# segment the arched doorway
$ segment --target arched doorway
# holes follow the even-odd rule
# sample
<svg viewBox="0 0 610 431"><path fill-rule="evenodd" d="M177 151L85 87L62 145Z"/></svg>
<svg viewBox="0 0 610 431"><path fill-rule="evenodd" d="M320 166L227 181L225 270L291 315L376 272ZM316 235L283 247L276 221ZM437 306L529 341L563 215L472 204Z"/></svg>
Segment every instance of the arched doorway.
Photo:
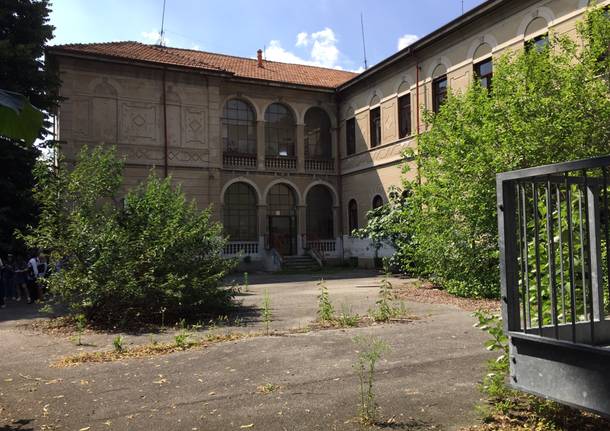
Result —
<svg viewBox="0 0 610 431"><path fill-rule="evenodd" d="M306 206L307 224L306 229L308 241L329 240L334 238L333 202L332 194L328 187L319 184L312 187L307 194L306 201Z"/></svg>
<svg viewBox="0 0 610 431"><path fill-rule="evenodd" d="M269 237L269 246L276 249L281 255L286 256L297 254L297 243L296 239L297 227L296 221L297 209L297 202L294 190L290 186L280 183L271 187L268 193L267 198Z"/></svg>

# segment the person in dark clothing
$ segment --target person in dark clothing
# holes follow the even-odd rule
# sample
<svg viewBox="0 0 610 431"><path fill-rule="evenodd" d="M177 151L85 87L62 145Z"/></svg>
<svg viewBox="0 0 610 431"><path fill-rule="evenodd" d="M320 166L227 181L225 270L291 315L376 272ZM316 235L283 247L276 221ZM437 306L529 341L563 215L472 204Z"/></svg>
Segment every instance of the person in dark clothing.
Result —
<svg viewBox="0 0 610 431"><path fill-rule="evenodd" d="M21 257L16 260L15 271L15 280L14 280L16 288L17 294L17 301L21 301L21 295L24 294L28 304L32 303L31 297L28 288L28 273L29 271L27 261Z"/></svg>

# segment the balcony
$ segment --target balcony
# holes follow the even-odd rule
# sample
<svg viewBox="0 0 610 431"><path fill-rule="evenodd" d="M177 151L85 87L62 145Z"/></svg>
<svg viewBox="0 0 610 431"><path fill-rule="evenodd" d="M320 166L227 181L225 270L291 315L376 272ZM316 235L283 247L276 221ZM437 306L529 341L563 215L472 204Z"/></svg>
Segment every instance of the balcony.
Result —
<svg viewBox="0 0 610 431"><path fill-rule="evenodd" d="M292 170L296 170L297 161L296 157L274 156L266 156L265 161L265 165L266 169Z"/></svg>
<svg viewBox="0 0 610 431"><path fill-rule="evenodd" d="M305 159L305 171L310 172L333 172L335 167L334 159Z"/></svg>
<svg viewBox="0 0 610 431"><path fill-rule="evenodd" d="M256 169L257 167L257 156L255 155L234 154L228 153L223 153L223 167L235 168Z"/></svg>

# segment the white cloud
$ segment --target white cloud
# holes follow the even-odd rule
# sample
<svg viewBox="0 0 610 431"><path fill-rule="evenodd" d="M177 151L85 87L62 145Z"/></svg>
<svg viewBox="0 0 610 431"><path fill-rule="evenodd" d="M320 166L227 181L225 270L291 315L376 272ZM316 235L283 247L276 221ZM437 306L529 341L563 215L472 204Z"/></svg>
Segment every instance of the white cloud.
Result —
<svg viewBox="0 0 610 431"><path fill-rule="evenodd" d="M141 33L142 41L146 43L157 44L159 43L160 39L160 34L159 32L155 30L151 30L152 31L148 32L145 31ZM164 39L165 45L169 45L170 40L165 36L164 35Z"/></svg>
<svg viewBox="0 0 610 431"><path fill-rule="evenodd" d="M398 39L397 44L397 50L399 51L405 48L413 43L420 38L416 35L410 34L405 34Z"/></svg>
<svg viewBox="0 0 610 431"><path fill-rule="evenodd" d="M297 34L297 39L296 46L307 46L309 42L308 32L301 32Z"/></svg>
<svg viewBox="0 0 610 431"><path fill-rule="evenodd" d="M306 48L307 56L300 56L282 47L280 40L271 40L269 45L266 49L265 54L266 59L273 61L319 66L328 68L343 69L339 64L341 53L337 46L338 41L333 30L327 27L320 31L312 33L301 32L297 34L295 47Z"/></svg>

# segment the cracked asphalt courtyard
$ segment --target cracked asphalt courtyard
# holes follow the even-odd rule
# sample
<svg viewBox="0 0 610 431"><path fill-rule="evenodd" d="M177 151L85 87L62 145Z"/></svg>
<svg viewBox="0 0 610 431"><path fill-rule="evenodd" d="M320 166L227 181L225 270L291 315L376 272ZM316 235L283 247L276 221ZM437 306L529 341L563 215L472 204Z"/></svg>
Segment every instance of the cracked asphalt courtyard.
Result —
<svg viewBox="0 0 610 431"><path fill-rule="evenodd" d="M492 355L484 349L485 334L473 327L474 320L469 313L451 305L412 302L406 299L408 314L417 317L414 321L345 329L320 330L279 336L258 336L165 355L103 363L90 363L68 368L55 368L48 366L60 357L84 351L111 350L114 334L86 333L82 341L88 345L79 347L66 335L49 335L23 325L38 317L34 309L9 304L9 308L0 311L0 340L3 352L0 367L0 429L5 430L299 430L343 430L362 429L356 419L358 396L358 379L353 367L357 353L352 338L357 335L372 334L386 340L391 349L379 363L375 388L381 416L387 429L453 430L478 421L474 407L481 397L477 386L485 372L485 363ZM250 275L250 289L241 296L244 306L261 307L263 291L268 291L273 311L272 328L276 330L303 329L316 318L319 275ZM336 310L350 306L353 312L364 314L377 300L380 277L372 272L352 271L326 275L326 284ZM127 347L150 342L151 336L160 341L173 339L174 331L163 334L125 335ZM250 313L239 328L217 328L213 331L260 331L262 323L256 313ZM396 288L410 281L390 279ZM199 337L211 329L205 329L194 334Z"/></svg>

